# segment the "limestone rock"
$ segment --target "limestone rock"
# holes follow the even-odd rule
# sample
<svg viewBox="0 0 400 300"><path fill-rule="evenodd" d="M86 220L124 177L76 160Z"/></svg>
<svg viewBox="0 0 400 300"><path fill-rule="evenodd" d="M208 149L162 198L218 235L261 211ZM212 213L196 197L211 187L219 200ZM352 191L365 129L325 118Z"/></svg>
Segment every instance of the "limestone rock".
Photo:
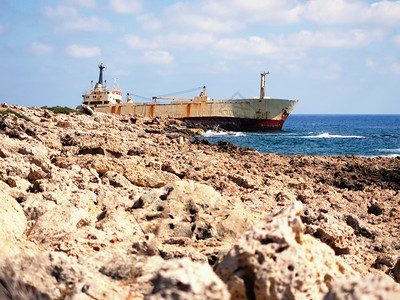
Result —
<svg viewBox="0 0 400 300"><path fill-rule="evenodd" d="M21 238L26 228L27 224L27 220L21 207L15 199L11 197L5 192L7 187L6 184L0 181L0 199L1 203L0 216L0 257L6 257L12 254L16 251L19 251L15 244L15 240Z"/></svg>
<svg viewBox="0 0 400 300"><path fill-rule="evenodd" d="M147 299L152 300L159 300L163 299L168 300L201 300L205 299L226 300L230 299L230 296L225 285L212 270L208 264L204 263L195 263L186 257L182 259L171 260L164 264L152 280L154 285L153 290Z"/></svg>
<svg viewBox="0 0 400 300"><path fill-rule="evenodd" d="M295 203L272 215L266 220L255 225L240 237L221 264L217 266L216 271L223 281L227 283L232 299L281 299L317 299L322 297L327 291L333 279L354 275L354 271L343 262L336 258L332 249L310 236L303 234L304 226L300 218L302 207L300 201Z"/></svg>
<svg viewBox="0 0 400 300"><path fill-rule="evenodd" d="M9 282L17 281L22 288L31 287L38 293L43 294L53 299L67 298L72 300L85 299L127 299L129 292L128 287L116 284L110 277L106 276L97 270L89 270L85 265L84 261L78 262L76 258L70 257L63 253L51 252L33 254L25 253L15 257L11 258L1 266L2 277L6 277Z"/></svg>
<svg viewBox="0 0 400 300"><path fill-rule="evenodd" d="M87 211L73 207L60 206L56 206L52 209L47 211L39 217L31 229L29 235L31 237L42 243L53 241L61 239L65 237L70 233L76 231L78 227L86 226L94 222L94 218Z"/></svg>
<svg viewBox="0 0 400 300"><path fill-rule="evenodd" d="M371 275L364 278L357 278L357 277L335 281L331 286L328 294L322 300L362 300L366 299L371 300L378 300L382 299L389 300L395 300L400 299L400 286L387 277L383 277L382 275L374 276Z"/></svg>
<svg viewBox="0 0 400 300"><path fill-rule="evenodd" d="M223 197L211 187L191 181L178 181L169 184L160 189L154 189L144 194L136 201L131 210L141 222L146 232L150 231L156 233L160 238L181 237L193 238L197 240L211 239L224 240L231 240L235 238L262 216L262 213L255 211L251 212L246 210L242 202L229 201Z"/></svg>
<svg viewBox="0 0 400 300"><path fill-rule="evenodd" d="M173 173L157 170L153 170L143 167L137 165L135 166L130 165L126 165L126 170L125 168L124 176L133 184L137 186L146 187L157 188L162 187L171 182L179 181L181 179Z"/></svg>

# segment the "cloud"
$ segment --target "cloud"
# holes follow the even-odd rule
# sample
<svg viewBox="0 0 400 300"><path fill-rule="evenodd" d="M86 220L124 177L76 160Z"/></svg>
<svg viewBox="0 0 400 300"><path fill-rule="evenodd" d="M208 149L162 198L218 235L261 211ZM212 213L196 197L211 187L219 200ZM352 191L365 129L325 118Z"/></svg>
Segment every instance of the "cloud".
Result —
<svg viewBox="0 0 400 300"><path fill-rule="evenodd" d="M378 30L372 31L355 29L353 30L345 31L333 30L329 30L313 32L307 30L303 30L297 33L287 36L284 43L288 46L294 46L302 48L320 47L343 48L367 46L372 43L380 40L385 36L384 32Z"/></svg>
<svg viewBox="0 0 400 300"><path fill-rule="evenodd" d="M340 24L353 22L365 17L365 13L367 6L363 3L358 1L349 3L348 1L344 0L310 0L304 5L302 15L305 19L310 20L316 23L321 24Z"/></svg>
<svg viewBox="0 0 400 300"><path fill-rule="evenodd" d="M391 26L400 26L400 1L381 1L379 2L371 3L369 11L370 16L369 21L384 25Z"/></svg>
<svg viewBox="0 0 400 300"><path fill-rule="evenodd" d="M119 13L135 13L141 10L142 5L140 0L110 0L110 7L114 12Z"/></svg>
<svg viewBox="0 0 400 300"><path fill-rule="evenodd" d="M8 24L4 24L6 25L0 25L0 35L4 34L10 27L10 25Z"/></svg>
<svg viewBox="0 0 400 300"><path fill-rule="evenodd" d="M109 21L104 19L100 19L100 18L96 16L91 16L93 17L84 17L77 19L65 22L64 25L66 29L78 30L83 31L101 31L108 32L113 31L113 27Z"/></svg>
<svg viewBox="0 0 400 300"><path fill-rule="evenodd" d="M55 51L54 50L53 46L46 44L39 43L35 42L33 42L30 47L30 49L34 54L39 55L46 55L51 54Z"/></svg>
<svg viewBox="0 0 400 300"><path fill-rule="evenodd" d="M385 56L387 57L379 58L367 58L365 62L366 67L375 72L379 74L393 74L400 75L400 63L397 58L390 56Z"/></svg>
<svg viewBox="0 0 400 300"><path fill-rule="evenodd" d="M364 1L334 0L311 0L303 5L301 15L304 19L313 21L318 24L328 25L339 24L371 24L389 26L396 26L400 25L400 1L379 1L369 4Z"/></svg>
<svg viewBox="0 0 400 300"><path fill-rule="evenodd" d="M393 43L396 47L400 49L400 35L397 35L393 37L392 40Z"/></svg>
<svg viewBox="0 0 400 300"><path fill-rule="evenodd" d="M153 64L171 64L174 60L174 58L169 52L165 51L146 51L144 54L143 58L145 62Z"/></svg>
<svg viewBox="0 0 400 300"><path fill-rule="evenodd" d="M93 8L96 7L96 0L69 0L67 1L71 4L77 5L83 7L89 8Z"/></svg>
<svg viewBox="0 0 400 300"><path fill-rule="evenodd" d="M86 58L97 57L101 55L101 48L96 46L91 46L75 45L71 45L67 47L66 52L68 56L76 58Z"/></svg>
<svg viewBox="0 0 400 300"><path fill-rule="evenodd" d="M279 50L277 46L272 42L260 37L256 36L251 36L247 38L227 38L217 41L216 47L223 57L233 58L239 56L244 56L253 55L262 56L276 54Z"/></svg>
<svg viewBox="0 0 400 300"><path fill-rule="evenodd" d="M162 27L162 22L158 19L152 14L142 14L144 15L137 16L136 21L141 25L143 29L154 32L160 30Z"/></svg>
<svg viewBox="0 0 400 300"><path fill-rule="evenodd" d="M59 20L68 20L77 19L79 16L78 11L76 8L68 6L63 6L61 5L54 8L49 6L46 6L42 9L44 16L50 19L61 21Z"/></svg>
<svg viewBox="0 0 400 300"><path fill-rule="evenodd" d="M215 33L228 33L233 32L243 27L243 20L239 20L231 17L229 11L231 10L213 1L206 1L206 3L200 3L202 4L195 3L193 4L189 2L179 2L167 8L165 12L165 17L168 21L168 24L177 28L185 30L203 31ZM214 5L213 9L209 9L210 5ZM220 15L222 14L226 15L223 17Z"/></svg>
<svg viewBox="0 0 400 300"><path fill-rule="evenodd" d="M44 16L50 20L54 22L54 27L57 29L71 30L88 31L101 31L108 32L113 30L112 24L106 19L101 19L96 16L85 16L80 14L77 8L73 7L60 5L56 7L45 6L42 10Z"/></svg>
<svg viewBox="0 0 400 300"><path fill-rule="evenodd" d="M187 49L185 48L201 49L208 46L216 41L216 38L211 34L203 33L199 33L183 34L174 32L164 35L156 35L151 38L145 38L135 35L125 35L123 39L127 46L133 49L154 49L163 48L167 47L177 49Z"/></svg>
<svg viewBox="0 0 400 300"><path fill-rule="evenodd" d="M131 48L132 49L154 49L158 47L159 46L158 42L153 39L146 39L136 35L124 35L123 40L127 46Z"/></svg>
<svg viewBox="0 0 400 300"><path fill-rule="evenodd" d="M187 30L192 29L199 31L211 32L216 34L225 33L231 33L245 28L253 24L259 24L263 26L270 26L274 27L280 25L292 24L298 22L303 8L296 0L245 0L221 0L217 1L213 0L206 0L204 1L191 1L179 2L167 8L165 12L165 17L169 23L176 27L181 27Z"/></svg>

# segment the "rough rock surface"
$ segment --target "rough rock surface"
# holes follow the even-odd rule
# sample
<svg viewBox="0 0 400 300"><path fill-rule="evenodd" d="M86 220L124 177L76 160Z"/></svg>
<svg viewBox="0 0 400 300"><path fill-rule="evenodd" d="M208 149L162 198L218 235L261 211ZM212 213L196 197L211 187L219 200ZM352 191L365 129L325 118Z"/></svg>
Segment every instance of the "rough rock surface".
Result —
<svg viewBox="0 0 400 300"><path fill-rule="evenodd" d="M217 274L226 282L233 299L269 299L273 300L284 299L319 299L327 293L332 282L337 279L355 276L356 274L350 267L334 254L332 249L311 236L303 234L304 227L300 217L302 206L300 202L296 202L255 225L241 236L222 262L216 269Z"/></svg>
<svg viewBox="0 0 400 300"><path fill-rule="evenodd" d="M245 297L267 298L265 286L272 283L265 274L262 279L250 274L259 268L271 270L281 281L273 283L276 293L292 295L296 298L307 297L306 285L313 295L323 296L337 277L344 277L350 281L354 275L379 275L400 283L400 158L365 158L353 156L332 157L263 155L251 149L238 147L228 142L219 142L216 146L198 137L203 130L175 120L145 118L129 115L121 116L90 112L65 115L34 107L28 108L3 104L0 112L10 110L20 114L0 113L0 297L28 293L59 299L139 299L155 295L155 279L167 262L176 263L170 269L179 271L179 258L187 258L203 266L206 262L213 268L231 268L228 258L235 264L240 261L232 254L240 249L251 262L240 274L222 275L231 291L235 285ZM304 206L289 217L276 212L282 209L287 212L296 200ZM280 241L264 244L258 242L264 234ZM266 234L269 227L286 228L280 233ZM272 255L287 268L279 273ZM255 248L250 250L239 243L247 238ZM292 265L285 255L290 252L298 261ZM209 294L213 287L203 284L203 295ZM299 283L291 266L295 267L304 283ZM195 266L190 273L202 278ZM287 243L282 249L274 246ZM256 247L259 253L250 254Z"/></svg>
<svg viewBox="0 0 400 300"><path fill-rule="evenodd" d="M400 290L400 286L392 280L382 276L368 276L364 278L354 278L338 280L331 285L329 293L322 300L360 300L364 299L373 300L378 300L382 299L389 300L394 300L399 299Z"/></svg>
<svg viewBox="0 0 400 300"><path fill-rule="evenodd" d="M205 299L226 300L230 299L230 295L225 285L222 281L213 271L207 263L195 263L186 258L175 260L171 260L159 269L153 280L154 287L152 293L148 298L149 300L168 299L175 299L200 300Z"/></svg>

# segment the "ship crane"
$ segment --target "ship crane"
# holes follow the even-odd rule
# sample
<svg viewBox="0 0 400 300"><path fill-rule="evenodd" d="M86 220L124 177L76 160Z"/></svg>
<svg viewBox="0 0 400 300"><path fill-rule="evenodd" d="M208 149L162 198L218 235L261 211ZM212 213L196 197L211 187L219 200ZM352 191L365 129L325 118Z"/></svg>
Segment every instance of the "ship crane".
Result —
<svg viewBox="0 0 400 300"><path fill-rule="evenodd" d="M200 96L192 98L173 97L164 97L170 95L172 95L171 94L163 95L165 96L160 96L152 97L155 102L158 99L168 100L177 101L184 101L203 100L209 100L208 96L206 94L206 86L202 86L204 87L199 87L192 89L179 92L173 94L181 94L186 93L197 90L200 88L202 88L202 90L200 94Z"/></svg>
<svg viewBox="0 0 400 300"><path fill-rule="evenodd" d="M261 73L261 80L260 95L260 99L264 99L265 97L265 75L270 74L270 72L265 72Z"/></svg>

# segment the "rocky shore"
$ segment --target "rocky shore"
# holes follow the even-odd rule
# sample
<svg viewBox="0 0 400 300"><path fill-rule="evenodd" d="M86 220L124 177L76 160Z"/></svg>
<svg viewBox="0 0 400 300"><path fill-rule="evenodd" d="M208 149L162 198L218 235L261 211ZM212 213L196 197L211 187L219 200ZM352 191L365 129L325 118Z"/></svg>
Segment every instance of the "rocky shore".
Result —
<svg viewBox="0 0 400 300"><path fill-rule="evenodd" d="M226 141L213 145L200 137L202 129L179 121L92 113L55 114L47 109L21 107L3 104L0 111L0 299L303 299L400 299L400 158L367 158L352 156L331 157L262 155L252 149L238 147Z"/></svg>

